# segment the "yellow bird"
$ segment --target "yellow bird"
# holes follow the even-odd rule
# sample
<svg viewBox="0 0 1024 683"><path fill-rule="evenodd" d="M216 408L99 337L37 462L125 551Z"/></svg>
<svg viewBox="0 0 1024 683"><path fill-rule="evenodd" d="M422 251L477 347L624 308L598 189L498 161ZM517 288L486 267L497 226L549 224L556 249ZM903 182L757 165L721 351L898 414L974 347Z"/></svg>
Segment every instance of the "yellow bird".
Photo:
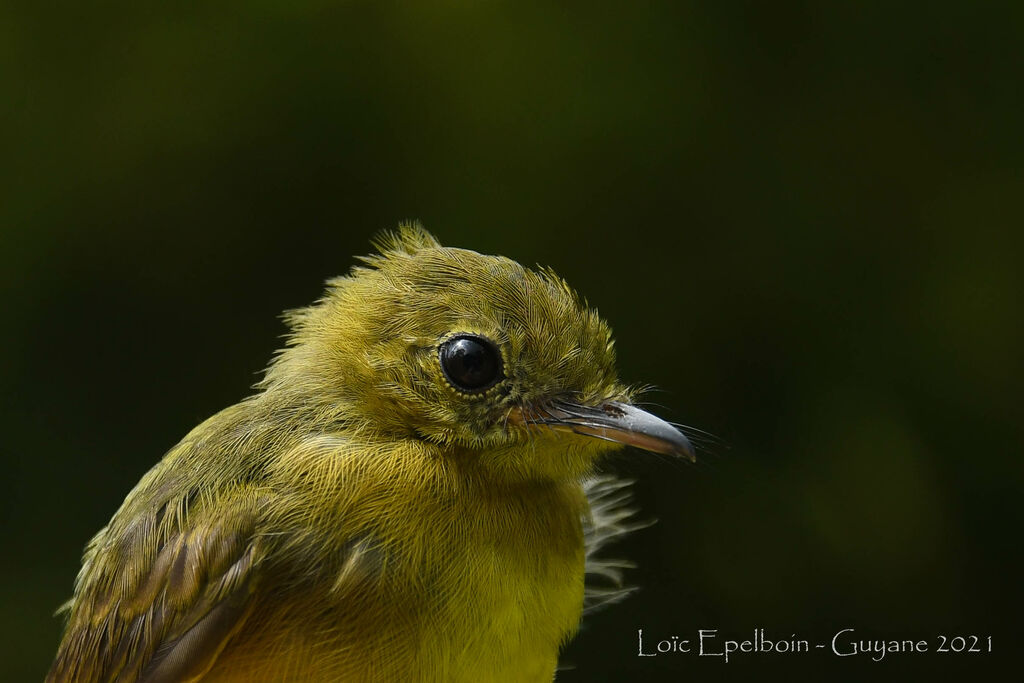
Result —
<svg viewBox="0 0 1024 683"><path fill-rule="evenodd" d="M585 527L594 528L593 499L615 486L584 487L600 455L622 444L692 457L691 445L679 430L630 404L634 393L617 379L610 328L551 270L532 271L506 258L444 247L416 224L380 238L377 253L346 276L331 280L322 300L287 315L292 334L252 396L201 423L142 478L107 525L89 542L67 611L67 625L48 682L311 681L552 681L560 648L576 632L584 601Z"/></svg>

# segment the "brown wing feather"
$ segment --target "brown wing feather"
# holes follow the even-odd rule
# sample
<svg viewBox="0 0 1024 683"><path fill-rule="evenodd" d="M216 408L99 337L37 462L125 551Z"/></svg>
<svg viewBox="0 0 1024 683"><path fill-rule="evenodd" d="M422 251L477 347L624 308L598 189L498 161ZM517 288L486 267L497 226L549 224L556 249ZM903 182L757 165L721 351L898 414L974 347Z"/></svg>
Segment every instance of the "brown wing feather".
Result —
<svg viewBox="0 0 1024 683"><path fill-rule="evenodd" d="M73 599L65 607L70 613L67 628L46 682L104 683L108 681L150 683L198 680L212 665L232 635L243 625L250 611L255 568L262 556L255 530L257 502L254 496L237 494L233 501L219 503L216 519L188 514L186 500L146 511L125 522L126 510L119 512L112 523L93 539L87 550Z"/></svg>

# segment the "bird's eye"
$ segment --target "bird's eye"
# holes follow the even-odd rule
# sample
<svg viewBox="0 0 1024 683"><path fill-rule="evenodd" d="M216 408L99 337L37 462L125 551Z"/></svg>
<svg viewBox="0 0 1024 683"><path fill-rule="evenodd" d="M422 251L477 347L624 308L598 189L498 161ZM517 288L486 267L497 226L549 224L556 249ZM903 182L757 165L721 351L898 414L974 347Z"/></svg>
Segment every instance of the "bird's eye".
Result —
<svg viewBox="0 0 1024 683"><path fill-rule="evenodd" d="M458 389L468 392L478 392L491 387L502 378L502 362L500 353L493 343L484 337L469 335L460 335L449 339L440 346L439 357L442 369L449 382Z"/></svg>

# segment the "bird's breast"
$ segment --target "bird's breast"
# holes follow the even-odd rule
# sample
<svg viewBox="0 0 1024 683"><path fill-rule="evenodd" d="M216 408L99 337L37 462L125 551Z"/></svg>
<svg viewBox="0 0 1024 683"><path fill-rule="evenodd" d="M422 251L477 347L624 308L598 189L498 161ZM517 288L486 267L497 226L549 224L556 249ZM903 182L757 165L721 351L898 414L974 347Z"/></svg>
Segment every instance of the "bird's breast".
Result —
<svg viewBox="0 0 1024 683"><path fill-rule="evenodd" d="M577 484L552 482L499 487L450 482L416 491L402 485L381 487L349 502L344 520L317 520L325 529L307 529L303 550L284 553L294 564L266 586L265 608L253 620L250 630L219 660L217 669L231 680L244 671L261 672L268 653L273 653L280 677L301 680L407 680L412 681L551 680L560 646L575 632L582 608L584 556L581 522L585 500ZM333 548L329 562L317 554L319 548Z"/></svg>

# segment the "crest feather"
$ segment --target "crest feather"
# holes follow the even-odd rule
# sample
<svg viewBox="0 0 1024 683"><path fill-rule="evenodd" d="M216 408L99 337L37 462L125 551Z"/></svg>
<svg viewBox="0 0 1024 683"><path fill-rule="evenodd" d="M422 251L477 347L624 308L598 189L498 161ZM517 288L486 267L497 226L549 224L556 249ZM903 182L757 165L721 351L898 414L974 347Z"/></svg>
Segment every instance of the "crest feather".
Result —
<svg viewBox="0 0 1024 683"><path fill-rule="evenodd" d="M388 229L383 230L371 240L371 244L384 256L390 253L414 254L423 249L438 248L442 246L434 236L424 228L421 222L414 220L401 222L396 230Z"/></svg>

